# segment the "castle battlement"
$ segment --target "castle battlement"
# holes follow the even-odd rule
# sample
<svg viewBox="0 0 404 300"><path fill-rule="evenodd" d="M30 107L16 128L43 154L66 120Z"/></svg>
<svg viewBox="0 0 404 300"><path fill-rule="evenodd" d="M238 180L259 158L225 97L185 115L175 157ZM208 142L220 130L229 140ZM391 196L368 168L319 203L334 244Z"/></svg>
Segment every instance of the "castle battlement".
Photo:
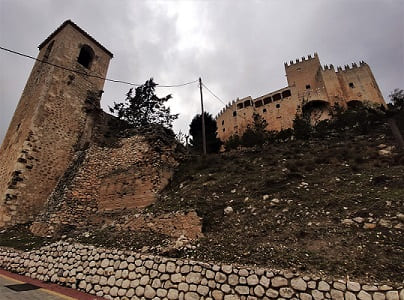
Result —
<svg viewBox="0 0 404 300"><path fill-rule="evenodd" d="M359 61L359 66L356 62L352 62L350 66L349 64L342 66L344 67L339 66L337 67L337 71L340 72L353 71L351 70L358 69L364 67L368 67L367 63L366 63L363 61Z"/></svg>
<svg viewBox="0 0 404 300"><path fill-rule="evenodd" d="M318 59L318 54L316 53L315 52L313 56L310 54L307 55L307 59L305 56L301 57L301 59L298 58L294 60L296 61L290 60L290 63L284 62L284 66L287 67L289 67L298 64L304 63L311 60Z"/></svg>
<svg viewBox="0 0 404 300"><path fill-rule="evenodd" d="M247 97L232 101L223 108L216 117L218 129L218 136L224 141L234 134L241 135L249 124L253 122L253 114L258 113L268 122L267 130L280 130L292 127L296 114L309 111L313 117L313 123L330 117L330 108L336 103L343 107L347 107L352 103L371 102L382 105L386 105L372 73L369 67L364 61L354 62L350 65L336 67L332 64L322 66L317 53L284 63L288 86L255 98Z"/></svg>

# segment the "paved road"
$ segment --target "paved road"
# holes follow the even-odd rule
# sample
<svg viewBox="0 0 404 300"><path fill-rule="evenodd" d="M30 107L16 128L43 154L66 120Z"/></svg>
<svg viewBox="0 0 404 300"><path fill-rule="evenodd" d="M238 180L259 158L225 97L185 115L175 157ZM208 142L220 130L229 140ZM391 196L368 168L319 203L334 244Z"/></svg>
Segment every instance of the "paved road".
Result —
<svg viewBox="0 0 404 300"><path fill-rule="evenodd" d="M56 300L67 299L72 300L76 299L85 300L102 299L104 298L97 297L74 290L56 285L43 282L23 276L7 272L6 270L0 269L0 300Z"/></svg>

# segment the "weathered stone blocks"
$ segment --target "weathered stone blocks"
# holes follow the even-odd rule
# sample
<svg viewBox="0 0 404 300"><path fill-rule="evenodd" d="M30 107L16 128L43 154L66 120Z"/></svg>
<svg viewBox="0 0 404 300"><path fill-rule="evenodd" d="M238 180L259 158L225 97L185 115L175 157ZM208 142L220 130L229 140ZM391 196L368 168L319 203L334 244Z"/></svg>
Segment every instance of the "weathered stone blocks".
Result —
<svg viewBox="0 0 404 300"><path fill-rule="evenodd" d="M148 255L98 248L77 244L72 245L62 242L57 243L29 253L17 252L11 249L0 249L0 267L36 278L70 286L107 299L124 299L128 298L153 299L238 299L243 300L266 299L289 299L318 300L322 299L397 300L403 295L404 291L387 285L379 285L361 284L357 282L334 281L324 280L316 276L301 276L291 272L273 271L258 269L171 259ZM97 267L90 267L92 261L96 262ZM83 263L83 258L87 259L87 264Z"/></svg>

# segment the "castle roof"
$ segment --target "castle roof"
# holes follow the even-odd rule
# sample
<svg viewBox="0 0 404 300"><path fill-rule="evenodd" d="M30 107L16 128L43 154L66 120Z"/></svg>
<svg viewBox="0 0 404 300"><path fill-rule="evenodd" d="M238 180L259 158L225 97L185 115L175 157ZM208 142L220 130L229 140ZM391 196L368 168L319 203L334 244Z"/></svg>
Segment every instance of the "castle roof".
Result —
<svg viewBox="0 0 404 300"><path fill-rule="evenodd" d="M65 27L69 25L73 26L74 28L93 42L99 47L103 50L112 58L113 54L102 45L90 35L69 19L64 22L52 33L38 46L39 49L43 48L49 41Z"/></svg>

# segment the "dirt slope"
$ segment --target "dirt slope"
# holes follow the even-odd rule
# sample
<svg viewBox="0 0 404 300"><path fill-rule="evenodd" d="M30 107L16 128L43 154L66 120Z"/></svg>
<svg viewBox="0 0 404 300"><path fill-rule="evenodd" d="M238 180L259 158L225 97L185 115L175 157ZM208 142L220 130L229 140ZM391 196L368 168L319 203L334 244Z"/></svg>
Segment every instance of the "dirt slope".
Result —
<svg viewBox="0 0 404 300"><path fill-rule="evenodd" d="M179 211L196 210L199 216L203 218L203 231L204 237L185 247L168 247L174 242L164 235L146 231L123 233L112 227L94 228L82 233L76 231L66 232L65 238L71 238L83 242L134 249L177 257L265 266L273 268L292 268L301 272L322 273L332 276L348 276L360 280L401 282L404 271L404 243L403 238L404 208L404 158L393 146L394 142L385 126L367 136L347 132L338 134L334 133L323 139L315 139L308 141L292 141L265 146L261 149L247 149L209 156L205 160L195 157L185 161L178 168L171 183L163 192L156 203L141 213L155 215ZM44 242L32 238L20 227L0 234L0 244L25 248L27 240L34 246Z"/></svg>

